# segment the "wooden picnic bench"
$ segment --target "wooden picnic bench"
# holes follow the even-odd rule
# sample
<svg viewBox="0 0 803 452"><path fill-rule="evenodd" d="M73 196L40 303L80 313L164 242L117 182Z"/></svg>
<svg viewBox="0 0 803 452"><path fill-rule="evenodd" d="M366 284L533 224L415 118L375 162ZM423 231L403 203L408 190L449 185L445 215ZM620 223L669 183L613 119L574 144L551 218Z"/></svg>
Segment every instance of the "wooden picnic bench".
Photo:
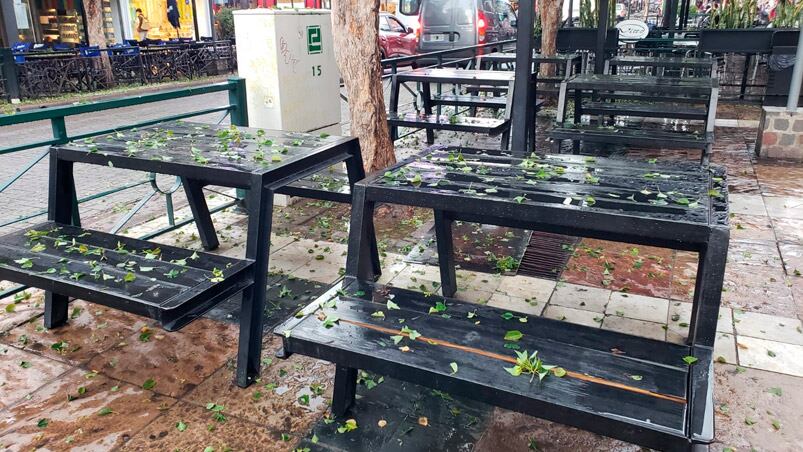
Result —
<svg viewBox="0 0 803 452"><path fill-rule="evenodd" d="M649 447L664 450L703 450L713 439L713 349L729 239L727 185L722 167L704 169L687 161L669 164L563 155L515 157L507 151L433 147L355 185L345 280L273 330L283 339L282 357L298 353L336 363L332 413L344 416L354 401L359 368ZM699 252L699 266L687 344L674 344L457 300L451 226L453 221L468 221ZM441 282L441 293L420 293L373 282L379 276L371 262L374 207L380 202L434 209Z"/></svg>
<svg viewBox="0 0 803 452"><path fill-rule="evenodd" d="M701 165L707 165L714 140L714 129L718 95L718 80L708 77L663 77L636 75L583 74L571 78L561 85L556 122L550 134L557 148L562 140L571 140L575 152L579 151L581 142L631 145L658 148L692 148L701 150ZM622 124L617 120L623 117L672 119L698 121L699 130L678 130L656 127L632 127ZM573 97L573 122L568 122L566 116L568 100ZM582 122L583 115L592 115L591 120L587 124Z"/></svg>
<svg viewBox="0 0 803 452"><path fill-rule="evenodd" d="M168 331L179 330L227 298L242 293L237 374L237 385L244 387L258 379L268 272L268 263L274 194L281 193L346 202L351 202L351 190L344 190L365 176L357 138L254 129L171 121L144 128L111 133L50 148L49 222L0 237L0 278L45 290L45 328L54 328L66 323L69 299L77 298L152 318ZM247 190L244 206L249 215L245 259L234 259L81 228L72 171L75 163L105 166L180 176L205 250L217 249L219 242L203 192L203 186L213 185ZM315 176L340 178L331 168L341 164L347 166L346 182L329 185Z"/></svg>

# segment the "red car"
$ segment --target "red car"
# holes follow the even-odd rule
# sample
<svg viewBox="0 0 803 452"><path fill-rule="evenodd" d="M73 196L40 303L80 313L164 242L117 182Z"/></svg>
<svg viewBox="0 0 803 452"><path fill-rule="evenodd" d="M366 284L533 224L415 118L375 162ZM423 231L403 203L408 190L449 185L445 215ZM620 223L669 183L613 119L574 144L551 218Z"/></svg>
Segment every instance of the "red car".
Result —
<svg viewBox="0 0 803 452"><path fill-rule="evenodd" d="M406 28L394 15L387 13L380 13L379 20L379 34L382 59L414 55L417 53L418 39L412 28Z"/></svg>

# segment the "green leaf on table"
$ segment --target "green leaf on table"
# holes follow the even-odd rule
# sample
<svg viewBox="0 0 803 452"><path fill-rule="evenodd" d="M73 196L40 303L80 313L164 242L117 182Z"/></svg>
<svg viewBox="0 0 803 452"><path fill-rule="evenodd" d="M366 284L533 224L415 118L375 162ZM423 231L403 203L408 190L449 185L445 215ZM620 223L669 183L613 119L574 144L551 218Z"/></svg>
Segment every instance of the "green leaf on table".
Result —
<svg viewBox="0 0 803 452"><path fill-rule="evenodd" d="M339 321L339 318L335 316L331 315L327 315L323 322L323 326L326 328L331 328L336 325Z"/></svg>
<svg viewBox="0 0 803 452"><path fill-rule="evenodd" d="M394 344L398 345L404 338L404 336L400 335L395 335L390 337L391 339L392 341L393 339Z"/></svg>
<svg viewBox="0 0 803 452"><path fill-rule="evenodd" d="M518 196L513 198L515 202L520 204L524 202L527 199L526 196Z"/></svg>
<svg viewBox="0 0 803 452"><path fill-rule="evenodd" d="M33 263L31 259L29 258L22 258L14 261L14 262L18 264L24 269L29 269L33 267Z"/></svg>
<svg viewBox="0 0 803 452"><path fill-rule="evenodd" d="M698 358L697 358L693 356L685 356L681 359L688 365L692 365L698 361Z"/></svg>
<svg viewBox="0 0 803 452"><path fill-rule="evenodd" d="M564 368L560 367L556 367L552 369L553 374L557 377L560 378L564 377L567 373L567 372Z"/></svg>
<svg viewBox="0 0 803 452"><path fill-rule="evenodd" d="M505 320L510 320L515 317L514 316L511 312L506 312L500 315Z"/></svg>
<svg viewBox="0 0 803 452"><path fill-rule="evenodd" d="M358 427L356 420L352 419L348 419L345 423L337 428L337 432L342 434L348 432L352 431L357 429Z"/></svg>
<svg viewBox="0 0 803 452"><path fill-rule="evenodd" d="M518 341L523 337L523 333L521 331L517 330L508 330L504 336L504 340L514 342Z"/></svg>
<svg viewBox="0 0 803 452"><path fill-rule="evenodd" d="M136 280L136 275L132 272L127 272L123 279L125 281L124 282L128 283L132 282Z"/></svg>
<svg viewBox="0 0 803 452"><path fill-rule="evenodd" d="M437 301L434 307L430 307L429 310L429 314L440 313L444 312L448 309L445 303L441 301Z"/></svg>
<svg viewBox="0 0 803 452"><path fill-rule="evenodd" d="M386 306L388 310L400 310L400 307L396 303L389 299L390 300L387 300Z"/></svg>
<svg viewBox="0 0 803 452"><path fill-rule="evenodd" d="M42 243L41 242L36 244L29 250L32 252L36 253L44 251L46 248L46 246Z"/></svg>
<svg viewBox="0 0 803 452"><path fill-rule="evenodd" d="M380 318L384 319L385 317L385 315L383 311L376 311L372 313L371 316L375 318Z"/></svg>
<svg viewBox="0 0 803 452"><path fill-rule="evenodd" d="M456 362L452 362L451 361L450 366L452 370L452 374L456 374L458 371L458 366Z"/></svg>
<svg viewBox="0 0 803 452"><path fill-rule="evenodd" d="M416 340L419 336L420 338L421 334L415 330L411 329L407 326L403 326L405 327L402 327L401 332L404 333L408 334L408 335L411 340Z"/></svg>
<svg viewBox="0 0 803 452"><path fill-rule="evenodd" d="M632 375L629 377L635 381L641 381L643 378L643 376L639 375Z"/></svg>

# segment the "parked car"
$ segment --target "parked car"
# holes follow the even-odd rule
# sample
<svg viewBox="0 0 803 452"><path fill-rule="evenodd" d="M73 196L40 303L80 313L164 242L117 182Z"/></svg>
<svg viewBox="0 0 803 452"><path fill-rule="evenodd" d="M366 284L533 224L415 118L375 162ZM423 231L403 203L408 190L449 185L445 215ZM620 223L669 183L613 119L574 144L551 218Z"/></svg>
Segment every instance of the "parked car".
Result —
<svg viewBox="0 0 803 452"><path fill-rule="evenodd" d="M503 0L421 0L420 11L419 53L423 53L495 42L510 39L515 36L516 16L509 3ZM470 51L465 55L470 57ZM497 49L488 49L492 51Z"/></svg>
<svg viewBox="0 0 803 452"><path fill-rule="evenodd" d="M417 51L418 39L414 30L410 27L405 27L398 18L391 14L382 12L379 16L379 35L382 59L389 58L415 55Z"/></svg>

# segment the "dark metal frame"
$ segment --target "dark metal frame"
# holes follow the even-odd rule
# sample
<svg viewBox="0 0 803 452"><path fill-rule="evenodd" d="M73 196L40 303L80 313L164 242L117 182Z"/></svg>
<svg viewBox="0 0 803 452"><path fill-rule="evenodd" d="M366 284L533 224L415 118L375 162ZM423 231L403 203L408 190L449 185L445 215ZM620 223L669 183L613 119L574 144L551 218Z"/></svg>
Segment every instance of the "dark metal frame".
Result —
<svg viewBox="0 0 803 452"><path fill-rule="evenodd" d="M584 209L564 206L560 201L515 203L510 199L474 196L457 191L457 187L384 183L382 175L374 175L354 186L346 276L342 287L333 289L274 331L284 338L284 354L300 353L336 362L337 366L332 408L335 415L343 416L354 400L358 368L381 373L617 438L664 450L695 450L703 448L713 440L713 350L729 240L726 182L719 182L722 196L706 201L705 212L694 220L683 216L663 217L646 204L638 211L621 210L619 206ZM387 293L388 289L371 283L380 275L371 263L370 243L373 232L373 213L376 203L388 203L434 209L443 295L450 298L456 290L455 265L452 249L451 223L458 220L551 232L699 252L699 264L687 349L678 349L676 345L544 319L532 319L544 327L560 329L569 337L581 337L616 338L612 343L628 342L628 350L636 350L648 361L661 362L663 351L673 355L688 353L699 361L689 370L685 396L684 427L679 431L664 430L645 419L618 417L587 410L578 410L571 400L548 402L535 391L530 397L525 391L512 396L509 389L486 381L461 379L461 375L427 367L416 359L398 361L360 353L361 347L328 338L311 337L308 328L324 328L314 315L321 303L339 296L338 305L352 299L369 303L374 299L372 293ZM683 184L695 179L695 192L707 193L725 173L721 168L702 169L688 164L664 167L632 162L627 165L603 159L590 163L601 175L614 173L626 180L628 171L637 179L648 170L675 174ZM403 161L387 170L393 174L409 166L411 173L442 164L430 158L437 149ZM469 161L478 154L498 165L504 165L511 154L449 147L448 152L463 152ZM594 191L602 198L607 187L589 187L581 182L573 183L560 181L553 189L559 194ZM542 162L584 166L581 156L547 156ZM406 309L408 295L398 289L395 300ZM494 180L493 184L501 190L508 190L515 182ZM452 310L462 304L457 300L446 299ZM464 316L457 313L453 324L457 329ZM343 332L353 341L364 336ZM506 162L513 167L518 167L519 159ZM337 336L340 326L325 334ZM295 328L307 328L304 333L293 334ZM683 170L696 176L684 179ZM475 307L475 313L491 308ZM365 341L376 341L375 337L365 336ZM460 345L462 333L454 335ZM366 306L367 316L374 308ZM439 162L446 159L442 151ZM606 366L602 361L592 365ZM417 161L423 166L410 166Z"/></svg>
<svg viewBox="0 0 803 452"><path fill-rule="evenodd" d="M187 189L188 198L203 246L208 250L216 248L218 243L207 205L201 190L206 185L224 186L248 190L245 202L249 217L245 259L252 263L252 278L255 283L244 290L241 311L237 374L237 385L247 387L259 376L260 358L269 256L271 226L274 194L294 191L288 185L310 175L342 162L346 165L350 187L365 176L359 144L356 138L344 137L335 140L287 163L258 171L249 172L226 167L205 166L178 161L164 161L126 156L119 147L103 150L106 141L99 141L99 152L90 152L84 147L69 145L54 146L51 150L49 220L64 224L76 224L80 222L77 209L72 169L74 163L83 163L175 175L181 177ZM66 319L67 293L46 292L45 325L48 329L62 324ZM376 243L372 246L374 267L379 268ZM91 297L99 294L85 294L90 302L99 302ZM314 190L306 190L305 195L314 195Z"/></svg>

